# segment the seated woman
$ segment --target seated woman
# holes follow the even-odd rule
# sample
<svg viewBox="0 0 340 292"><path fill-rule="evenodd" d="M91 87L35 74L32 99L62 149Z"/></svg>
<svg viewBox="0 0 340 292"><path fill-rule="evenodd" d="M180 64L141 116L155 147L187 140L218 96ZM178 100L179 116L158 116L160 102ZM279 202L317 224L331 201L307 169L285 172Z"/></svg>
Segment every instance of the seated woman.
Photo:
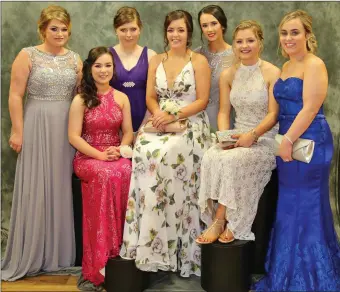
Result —
<svg viewBox="0 0 340 292"><path fill-rule="evenodd" d="M191 274L200 275L200 248L194 240L200 231L198 200L200 163L204 153L209 148L210 142L209 122L205 109L208 102L210 82L210 70L206 58L189 50L193 29L192 19L188 11L178 10L169 13L166 17L164 25L164 38L170 47L167 52L153 57L150 63L147 86L147 106L152 115L152 123L161 133L146 133L143 127L137 137L133 157L133 173L131 181L122 248L120 255L127 259L136 259L136 267L142 270L155 272L159 269L166 271L175 271L180 270L180 274L187 277ZM162 133L165 125L184 118L188 119L187 129L180 133ZM177 113L169 114L168 109L178 107Z"/></svg>
<svg viewBox="0 0 340 292"><path fill-rule="evenodd" d="M266 184L270 181L272 171L275 167L275 158L273 148L274 137L277 132L277 126L273 128L277 121L278 106L273 96L273 86L280 74L280 69L267 62L259 59L263 46L263 31L257 22L249 20L240 23L233 32L233 42L234 50L240 62L222 72L220 80L220 106L218 118L218 127L220 131L228 130L231 104L236 111L235 126L238 134L233 137L238 139L233 149L224 149L219 145L215 145L206 152L202 161L201 174L201 187L199 197L199 203L202 214L202 220L210 226L202 235L197 238L197 242L203 244L211 243L218 239L224 243L231 242L235 239L254 240L254 235L250 230L257 211L258 202ZM219 205L214 204L215 199Z"/></svg>
<svg viewBox="0 0 340 292"><path fill-rule="evenodd" d="M114 73L114 66L112 53L106 47L98 47L91 49L83 67L83 76L80 87L81 93L75 97L70 108L69 121L69 142L78 150L74 159L74 172L81 180L83 204L83 256L82 267L84 280L89 280L97 286L104 281L104 277L99 271L105 267L108 258L115 257L119 254L120 248L131 173L131 161L120 156L120 147L132 143L133 135L129 101L126 95L110 87L109 83ZM122 140L118 133L122 130Z"/></svg>

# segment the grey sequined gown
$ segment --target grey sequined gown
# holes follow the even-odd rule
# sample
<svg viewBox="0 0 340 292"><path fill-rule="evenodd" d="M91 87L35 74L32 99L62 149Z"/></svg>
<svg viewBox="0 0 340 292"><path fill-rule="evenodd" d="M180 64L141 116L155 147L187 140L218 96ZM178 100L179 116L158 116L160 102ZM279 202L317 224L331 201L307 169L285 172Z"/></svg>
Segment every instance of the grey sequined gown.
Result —
<svg viewBox="0 0 340 292"><path fill-rule="evenodd" d="M209 51L208 47L203 46L194 50L203 55L207 58L209 65L211 69L211 86L210 91L209 102L206 111L208 115L210 124L211 130L216 131L217 129L217 116L219 109L219 80L221 72L225 69L230 67L233 63L234 59L234 54L232 48L217 53L213 53Z"/></svg>
<svg viewBox="0 0 340 292"><path fill-rule="evenodd" d="M32 275L45 271L50 272L74 265L75 257L75 247L71 182L72 166L74 151L68 141L67 129L68 125L68 113L76 82L77 54L71 51L61 56L56 56L42 52L34 47L23 48L28 53L31 60L32 66L27 85L27 98L24 110L24 127L22 152L18 155L13 195L9 237L6 250L2 264L2 280L14 281L26 275Z"/></svg>

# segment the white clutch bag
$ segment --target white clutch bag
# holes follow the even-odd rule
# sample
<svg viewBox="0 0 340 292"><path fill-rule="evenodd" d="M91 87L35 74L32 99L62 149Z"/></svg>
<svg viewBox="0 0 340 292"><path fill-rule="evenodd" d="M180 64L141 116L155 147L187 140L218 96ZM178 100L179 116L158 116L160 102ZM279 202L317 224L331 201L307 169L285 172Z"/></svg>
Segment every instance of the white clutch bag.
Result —
<svg viewBox="0 0 340 292"><path fill-rule="evenodd" d="M292 158L299 161L307 163L310 163L311 159L312 159L315 145L315 142L312 140L300 138L299 138L294 142L293 147L292 154ZM276 133L275 140L275 155L278 156L278 150L283 138L283 135L277 134Z"/></svg>

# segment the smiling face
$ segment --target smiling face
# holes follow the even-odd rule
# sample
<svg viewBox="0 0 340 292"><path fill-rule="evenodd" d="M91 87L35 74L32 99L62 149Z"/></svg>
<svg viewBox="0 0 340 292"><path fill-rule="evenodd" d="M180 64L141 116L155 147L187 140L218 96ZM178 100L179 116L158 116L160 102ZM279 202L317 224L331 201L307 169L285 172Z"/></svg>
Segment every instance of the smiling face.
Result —
<svg viewBox="0 0 340 292"><path fill-rule="evenodd" d="M234 43L234 49L237 55L240 59L242 61L255 61L258 59L260 52L260 41L257 39L253 29L249 28L245 29L243 29L238 31L235 36Z"/></svg>
<svg viewBox="0 0 340 292"><path fill-rule="evenodd" d="M203 13L200 18L200 25L203 33L206 39L210 42L212 42L218 40L223 39L223 28L221 24L219 22L213 15L205 13Z"/></svg>
<svg viewBox="0 0 340 292"><path fill-rule="evenodd" d="M100 85L104 85L109 83L113 76L113 60L111 55L109 54L104 54L99 57L96 60L92 66L91 70L92 76L96 84Z"/></svg>
<svg viewBox="0 0 340 292"><path fill-rule="evenodd" d="M175 49L184 47L184 49L187 45L188 37L188 33L186 25L184 18L182 18L177 20L171 21L171 22L167 28L167 39L171 48Z"/></svg>
<svg viewBox="0 0 340 292"><path fill-rule="evenodd" d="M44 35L44 42L52 46L61 47L65 46L68 41L69 37L69 31L67 25L60 21L56 19L52 19L48 24L45 30Z"/></svg>
<svg viewBox="0 0 340 292"><path fill-rule="evenodd" d="M117 36L119 40L119 42L128 45L132 45L137 44L140 36L141 30L139 26L138 25L136 20L133 21L119 26L116 30Z"/></svg>
<svg viewBox="0 0 340 292"><path fill-rule="evenodd" d="M307 39L306 32L302 23L299 18L295 18L283 23L280 29L280 44L283 49L289 56L293 56L299 54L307 52L307 48L306 43Z"/></svg>

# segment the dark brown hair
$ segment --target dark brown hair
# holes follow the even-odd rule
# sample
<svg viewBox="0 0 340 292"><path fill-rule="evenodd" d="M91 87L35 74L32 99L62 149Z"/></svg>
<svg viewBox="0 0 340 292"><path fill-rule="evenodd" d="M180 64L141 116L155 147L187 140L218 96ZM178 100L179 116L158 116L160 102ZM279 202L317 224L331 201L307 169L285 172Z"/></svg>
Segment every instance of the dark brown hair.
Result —
<svg viewBox="0 0 340 292"><path fill-rule="evenodd" d="M201 39L203 43L203 34L202 29L200 23L200 19L202 14L209 14L215 17L218 21L222 27L223 32L223 36L226 32L227 30L227 18L223 10L220 6L216 5L209 5L203 8L202 8L198 14L198 21L201 31Z"/></svg>
<svg viewBox="0 0 340 292"><path fill-rule="evenodd" d="M192 43L193 26L193 22L192 17L187 11L183 10L176 10L167 14L164 23L164 42L165 46L164 48L165 52L167 47L169 43L167 37L167 30L171 22L176 20L183 19L184 19L186 26L188 34L187 43L187 47L190 47Z"/></svg>
<svg viewBox="0 0 340 292"><path fill-rule="evenodd" d="M124 6L119 9L114 17L113 21L113 25L114 29L116 29L121 26L128 23L132 22L136 20L137 24L140 29L142 28L142 24L140 16L138 12L135 8L126 6Z"/></svg>
<svg viewBox="0 0 340 292"><path fill-rule="evenodd" d="M94 80L92 74L92 67L98 58L105 54L109 54L112 58L113 68L113 77L115 77L115 68L114 59L112 54L110 50L106 47L97 47L90 50L87 58L83 64L82 74L83 74L79 89L81 97L84 99L84 103L87 108L93 108L99 105L100 101L97 96L97 88Z"/></svg>

